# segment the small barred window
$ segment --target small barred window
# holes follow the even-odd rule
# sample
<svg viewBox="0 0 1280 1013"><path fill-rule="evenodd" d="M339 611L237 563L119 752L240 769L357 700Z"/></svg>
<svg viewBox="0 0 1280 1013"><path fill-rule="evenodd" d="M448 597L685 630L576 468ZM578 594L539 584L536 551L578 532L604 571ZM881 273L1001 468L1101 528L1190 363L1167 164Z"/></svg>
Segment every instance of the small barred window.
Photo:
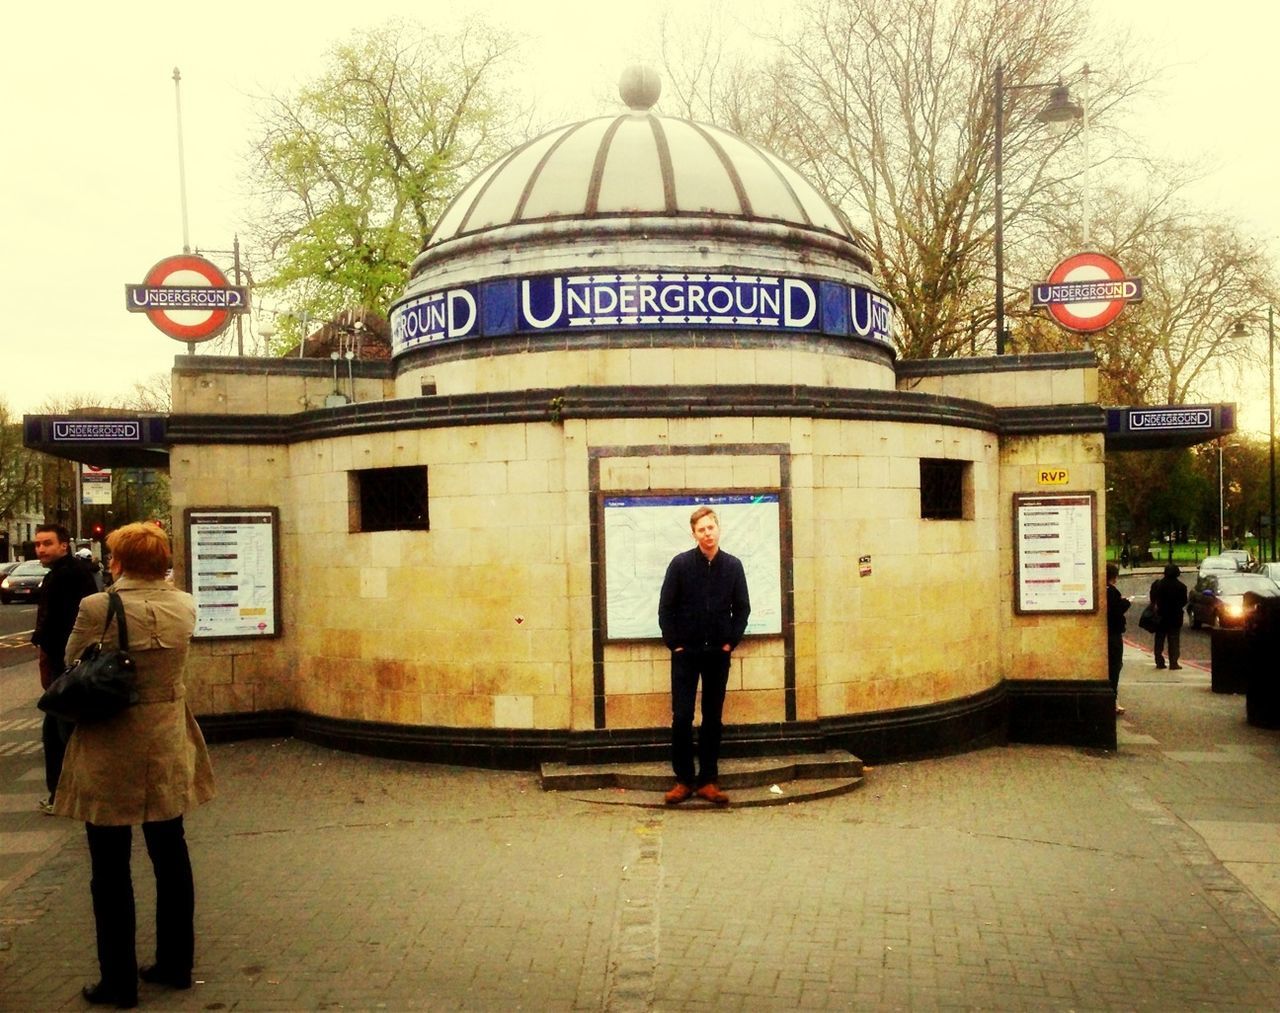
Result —
<svg viewBox="0 0 1280 1013"><path fill-rule="evenodd" d="M359 532L402 530L429 530L427 494L428 490L426 467L399 467L363 470L353 473L353 515L351 530Z"/></svg>
<svg viewBox="0 0 1280 1013"><path fill-rule="evenodd" d="M920 491L921 517L925 519L962 519L971 515L966 512L966 488L970 464L964 461L931 459L920 459Z"/></svg>

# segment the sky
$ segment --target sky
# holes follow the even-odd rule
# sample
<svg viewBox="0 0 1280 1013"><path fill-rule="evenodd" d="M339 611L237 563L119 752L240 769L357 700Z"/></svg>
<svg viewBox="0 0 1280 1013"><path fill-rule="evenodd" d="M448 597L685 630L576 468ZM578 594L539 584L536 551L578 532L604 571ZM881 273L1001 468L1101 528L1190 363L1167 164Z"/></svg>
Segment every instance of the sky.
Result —
<svg viewBox="0 0 1280 1013"><path fill-rule="evenodd" d="M128 395L136 382L168 371L187 345L162 335L143 315L125 312L123 287L184 246L173 69L180 68L189 244L204 251L229 251L237 233L246 239L241 170L252 133L254 100L306 82L331 44L395 16L442 21L477 12L526 39L527 88L540 120L552 124L597 115L623 67L643 55L652 36L653 12L672 0L636 6L585 0L462 0L363 0L359 4L317 0L305 6L229 0L213 6L71 0L60 5L24 4L6 15L6 56L0 63L0 127L5 156L0 163L0 290L5 308L0 394L14 416L55 405L109 402ZM1156 90L1127 125L1153 152L1202 164L1205 174L1189 194L1198 204L1236 218L1243 229L1268 243L1273 261L1280 264L1280 187L1276 186L1280 136L1271 113L1280 82L1280 4L1222 0L1210 7L1185 0L1126 0L1123 6L1094 0L1097 18L1133 32L1149 61L1163 68ZM1221 398L1239 401L1242 429L1266 431L1266 374L1255 374ZM732 8L748 21L763 19L779 5L741 0ZM691 0L671 5L687 12Z"/></svg>

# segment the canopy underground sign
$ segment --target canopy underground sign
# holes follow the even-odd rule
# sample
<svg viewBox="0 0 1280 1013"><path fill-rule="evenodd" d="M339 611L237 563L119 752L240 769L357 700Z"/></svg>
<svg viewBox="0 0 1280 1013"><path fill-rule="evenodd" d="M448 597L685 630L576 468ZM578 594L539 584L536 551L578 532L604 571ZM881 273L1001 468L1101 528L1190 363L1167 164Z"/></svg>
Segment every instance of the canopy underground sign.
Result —
<svg viewBox="0 0 1280 1013"><path fill-rule="evenodd" d="M150 269L142 284L126 284L126 307L131 312L144 312L162 333L177 340L195 342L215 337L227 327L233 315L248 311L248 293L245 287L232 285L216 265L202 257L184 254L165 258Z"/></svg>
<svg viewBox="0 0 1280 1013"><path fill-rule="evenodd" d="M1037 283L1032 289L1031 308L1044 308L1059 325L1070 330L1087 333L1103 329L1116 319L1127 303L1141 301L1143 297L1143 284L1141 278L1128 278L1117 262L1101 253L1081 253L1066 258L1052 270L1046 283Z"/></svg>

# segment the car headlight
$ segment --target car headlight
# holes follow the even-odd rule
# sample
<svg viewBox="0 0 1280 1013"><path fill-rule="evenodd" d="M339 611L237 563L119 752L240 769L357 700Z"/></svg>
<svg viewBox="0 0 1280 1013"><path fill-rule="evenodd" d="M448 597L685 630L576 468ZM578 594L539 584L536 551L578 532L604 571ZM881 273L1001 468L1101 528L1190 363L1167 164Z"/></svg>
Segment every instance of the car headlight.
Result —
<svg viewBox="0 0 1280 1013"><path fill-rule="evenodd" d="M6 576L0 583L0 589L6 589L6 590L10 588L10 579Z"/></svg>
<svg viewBox="0 0 1280 1013"><path fill-rule="evenodd" d="M1225 614L1233 618L1240 618L1244 616L1245 610L1243 602L1237 603L1224 603L1223 607Z"/></svg>

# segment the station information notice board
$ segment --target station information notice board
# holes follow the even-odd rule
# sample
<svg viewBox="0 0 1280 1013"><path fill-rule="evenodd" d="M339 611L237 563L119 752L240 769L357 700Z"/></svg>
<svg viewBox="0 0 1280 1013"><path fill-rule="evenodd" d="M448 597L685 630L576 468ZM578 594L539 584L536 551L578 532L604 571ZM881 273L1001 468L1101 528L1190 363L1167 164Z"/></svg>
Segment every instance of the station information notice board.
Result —
<svg viewBox="0 0 1280 1013"><path fill-rule="evenodd" d="M1014 494L1014 546L1015 612L1019 614L1095 612L1097 583L1096 498L1094 493L1062 493L1052 494Z"/></svg>
<svg viewBox="0 0 1280 1013"><path fill-rule="evenodd" d="M688 518L697 506L708 505L716 511L722 532L721 547L742 560L752 605L746 635L774 635L782 632L781 528L780 494L774 490L763 491L660 495L604 495L603 500L603 529L605 553L604 584L606 639L611 641L661 638L658 622L658 600L668 564L675 554L695 547Z"/></svg>
<svg viewBox="0 0 1280 1013"><path fill-rule="evenodd" d="M224 508L188 508L184 513L188 549L187 570L196 608L195 638L207 639L276 636L280 635L278 543L279 515L276 507L228 507Z"/></svg>

